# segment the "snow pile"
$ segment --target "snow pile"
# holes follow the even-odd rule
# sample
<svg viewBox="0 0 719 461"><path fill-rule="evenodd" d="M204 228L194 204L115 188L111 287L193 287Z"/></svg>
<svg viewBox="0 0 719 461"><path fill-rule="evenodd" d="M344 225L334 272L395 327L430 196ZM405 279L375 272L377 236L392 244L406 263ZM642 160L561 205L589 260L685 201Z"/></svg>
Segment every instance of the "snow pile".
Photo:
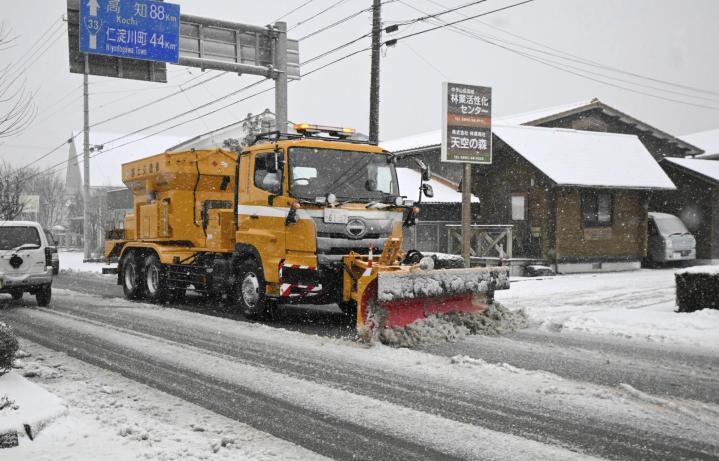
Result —
<svg viewBox="0 0 719 461"><path fill-rule="evenodd" d="M715 275L719 275L719 265L714 265L712 266L694 266L682 269L676 271L675 274L698 274Z"/></svg>
<svg viewBox="0 0 719 461"><path fill-rule="evenodd" d="M716 351L719 347L719 310L706 309L689 313L676 312L674 269L647 269L628 273L582 274L560 276L544 279L525 279L513 282L510 290L496 292L494 297L504 305L513 309L524 309L528 315L530 323L551 331L570 331L613 336L625 339L656 342L675 346L690 345L694 348L710 349Z"/></svg>
<svg viewBox="0 0 719 461"><path fill-rule="evenodd" d="M484 312L470 313L462 312L431 315L424 319L420 319L405 327L397 328L384 328L379 335L380 341L384 344L400 347L412 347L422 344L435 344L445 342L455 342L470 334L495 335L503 334L527 327L528 323L526 313L522 310L512 311L497 303L492 303Z"/></svg>
<svg viewBox="0 0 719 461"><path fill-rule="evenodd" d="M83 262L84 256L83 251L60 250L58 255L61 272L89 272L101 274L103 266L107 265L102 262Z"/></svg>
<svg viewBox="0 0 719 461"><path fill-rule="evenodd" d="M448 296L469 293L482 293L509 288L509 267L494 267L492 268L453 269L441 269L429 271L418 270L407 272L402 271L392 272L380 272L378 276L378 299L381 303L396 300Z"/></svg>
<svg viewBox="0 0 719 461"><path fill-rule="evenodd" d="M15 373L11 372L0 377L0 395L8 402L0 412L0 434L17 433L22 437L27 436L32 439L44 428L52 422L67 412L62 400L33 383Z"/></svg>

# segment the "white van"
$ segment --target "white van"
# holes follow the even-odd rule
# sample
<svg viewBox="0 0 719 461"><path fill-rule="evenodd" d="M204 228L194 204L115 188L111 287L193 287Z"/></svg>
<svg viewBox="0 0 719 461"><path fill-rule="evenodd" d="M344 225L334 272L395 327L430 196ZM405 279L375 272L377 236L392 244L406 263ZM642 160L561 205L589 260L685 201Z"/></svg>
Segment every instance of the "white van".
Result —
<svg viewBox="0 0 719 461"><path fill-rule="evenodd" d="M688 260L696 259L696 241L694 237L684 224L678 217L671 214L655 212L648 212L648 259L653 262L666 262Z"/></svg>
<svg viewBox="0 0 719 461"><path fill-rule="evenodd" d="M21 299L25 292L35 295L39 306L47 306L51 299L51 288L53 279L52 248L48 243L45 232L39 223L27 221L0 221L0 293L8 293L16 300Z"/></svg>

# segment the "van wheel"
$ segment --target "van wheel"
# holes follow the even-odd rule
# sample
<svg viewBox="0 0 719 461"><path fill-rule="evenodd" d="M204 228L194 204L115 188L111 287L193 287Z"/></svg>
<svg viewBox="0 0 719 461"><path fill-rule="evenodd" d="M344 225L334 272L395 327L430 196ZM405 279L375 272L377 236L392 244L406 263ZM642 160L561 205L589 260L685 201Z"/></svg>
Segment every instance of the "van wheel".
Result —
<svg viewBox="0 0 719 461"><path fill-rule="evenodd" d="M236 280L233 289L233 301L238 306L240 311L248 318L253 319L265 318L273 310L273 301L267 298L263 271L259 263L253 259L249 259L238 266L236 274Z"/></svg>
<svg viewBox="0 0 719 461"><path fill-rule="evenodd" d="M155 254L151 254L146 258L144 267L145 283L145 293L146 297L149 301L158 303L163 302L168 298L168 291L166 274L164 268L160 262L159 257Z"/></svg>
<svg viewBox="0 0 719 461"><path fill-rule="evenodd" d="M43 307L48 306L51 300L52 291L51 284L46 284L39 288L36 294L36 299L38 306Z"/></svg>
<svg viewBox="0 0 719 461"><path fill-rule="evenodd" d="M145 290L144 283L145 282L142 271L133 253L130 253L124 257L122 264L122 283L124 295L128 299L134 300L141 299L144 295Z"/></svg>
<svg viewBox="0 0 719 461"><path fill-rule="evenodd" d="M22 299L23 295L23 291L21 290L15 289L11 291L10 292L11 296L13 300L18 300Z"/></svg>

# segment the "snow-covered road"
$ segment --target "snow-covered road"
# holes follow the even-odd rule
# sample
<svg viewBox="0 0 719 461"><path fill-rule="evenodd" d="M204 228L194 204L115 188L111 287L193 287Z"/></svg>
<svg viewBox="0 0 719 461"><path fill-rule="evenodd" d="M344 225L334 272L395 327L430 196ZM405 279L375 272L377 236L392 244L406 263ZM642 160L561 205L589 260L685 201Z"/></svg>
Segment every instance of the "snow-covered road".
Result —
<svg viewBox="0 0 719 461"><path fill-rule="evenodd" d="M187 311L132 303L119 299L67 290L56 290L52 309L33 309L34 302L5 305L2 314L23 337L135 379L318 453L332 458L413 459L575 459L589 456L630 459L712 459L719 455L719 407L716 396L719 383L717 355L710 353L672 352L652 370L653 357L662 357L658 342L646 348L616 343L598 352L592 342L571 344L566 339L553 343L536 338L557 333L534 330L507 338L476 338L426 351L364 346L331 330L346 328L337 321L325 337ZM617 372L602 372L601 361L618 363ZM673 394L672 385L692 390ZM490 357L482 354L483 350L501 351Z"/></svg>

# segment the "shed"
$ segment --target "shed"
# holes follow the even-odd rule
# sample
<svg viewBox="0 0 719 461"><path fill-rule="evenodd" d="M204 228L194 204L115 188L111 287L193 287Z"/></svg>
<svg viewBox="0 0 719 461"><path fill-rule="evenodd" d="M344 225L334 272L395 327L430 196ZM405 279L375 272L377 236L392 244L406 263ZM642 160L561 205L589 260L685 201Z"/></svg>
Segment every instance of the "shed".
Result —
<svg viewBox="0 0 719 461"><path fill-rule="evenodd" d="M674 193L662 193L652 202L657 204L657 210L671 213L677 215L694 235L697 242L697 259L716 264L719 260L719 161L702 159L683 159L674 158L661 161L661 166L676 185L678 190Z"/></svg>

